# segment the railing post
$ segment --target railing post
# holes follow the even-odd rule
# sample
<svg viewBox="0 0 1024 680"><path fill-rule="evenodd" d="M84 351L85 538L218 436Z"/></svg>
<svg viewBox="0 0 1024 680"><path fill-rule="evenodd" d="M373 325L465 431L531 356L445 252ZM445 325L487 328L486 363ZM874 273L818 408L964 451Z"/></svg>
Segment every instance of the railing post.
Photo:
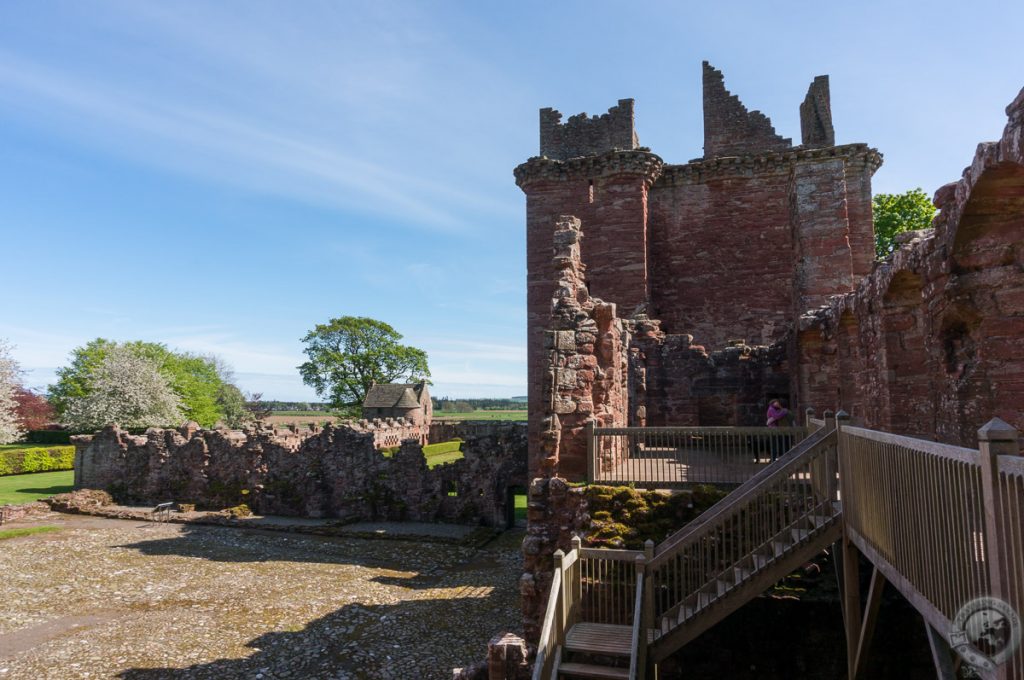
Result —
<svg viewBox="0 0 1024 680"><path fill-rule="evenodd" d="M562 589L561 596L556 600L558 604L558 609L555 613L554 621L556 624L553 636L557 644L564 643L565 602L565 571L563 565L565 554L561 549L557 549L553 555L554 561L554 570L560 573L560 588Z"/></svg>
<svg viewBox="0 0 1024 680"><path fill-rule="evenodd" d="M573 582L571 588L573 595L573 603L576 613L580 611L583 602L582 585L582 574L583 562L581 553L582 543L581 539L578 535L574 535L571 540L572 550L575 554L576 559L572 568L573 578ZM570 617L574 612L569 612Z"/></svg>
<svg viewBox="0 0 1024 680"><path fill-rule="evenodd" d="M596 455L595 429L594 420L589 420L585 426L585 433L587 444L587 481L591 483L595 482L595 472L597 469L597 464L595 459Z"/></svg>
<svg viewBox="0 0 1024 680"><path fill-rule="evenodd" d="M838 488L839 481L838 476L840 456L845 454L845 450L841 455L840 448L843 444L842 428L850 424L850 415L844 410L840 410L836 415L837 438L836 447L831 458L830 474L828 488L830 501L835 501L839 499Z"/></svg>
<svg viewBox="0 0 1024 680"><path fill-rule="evenodd" d="M836 425L835 413L832 410L828 409L824 411L823 416L826 431L831 429L835 429Z"/></svg>
<svg viewBox="0 0 1024 680"><path fill-rule="evenodd" d="M643 613L644 617L642 621L642 647L646 650L648 639L648 631L654 628L654 587L653 579L654 571L648 568L645 573L644 588ZM648 539L645 543L645 551L646 561L649 562L653 559L655 545L653 540Z"/></svg>
<svg viewBox="0 0 1024 680"><path fill-rule="evenodd" d="M643 584L643 590L638 611L634 611L634 629L639 628L639 636L635 643L633 653L636 659L635 673L631 675L637 678L644 678L646 674L646 659L648 627L648 619L650 615L650 604L648 598L650 591L649 574L645 573L647 560L645 555L637 555L635 559L636 581ZM650 549L653 553L653 544ZM645 554L647 547L645 543Z"/></svg>
<svg viewBox="0 0 1024 680"><path fill-rule="evenodd" d="M978 430L979 444L979 460L981 471L982 498L985 523L985 555L990 581L991 595L997 598L1007 600L1009 587L1005 550L1007 545L1006 538L1007 528L1004 524L1004 505L1005 501L999 481L998 456L1019 455L1018 431L1000 418L993 418Z"/></svg>
<svg viewBox="0 0 1024 680"><path fill-rule="evenodd" d="M811 419L815 417L815 409L811 407L805 408L805 420L804 422L805 426L810 427L811 423Z"/></svg>

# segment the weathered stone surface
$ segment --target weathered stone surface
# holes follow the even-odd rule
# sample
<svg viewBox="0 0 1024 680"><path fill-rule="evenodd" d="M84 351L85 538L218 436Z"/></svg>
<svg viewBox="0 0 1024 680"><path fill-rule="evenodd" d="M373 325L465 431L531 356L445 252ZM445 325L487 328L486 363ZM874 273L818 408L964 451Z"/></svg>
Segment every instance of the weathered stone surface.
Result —
<svg viewBox="0 0 1024 680"><path fill-rule="evenodd" d="M503 424L464 439L463 458L428 470L418 438L406 439L394 455L386 458L375 446L375 434L371 425L328 426L312 434L281 433L255 428L248 431L193 430L187 438L180 431L152 429L143 436L132 436L112 426L93 436L76 437L75 487L109 490L118 500L151 503L170 501L194 503L203 508L219 509L244 503L261 514L340 518L344 520L441 520L495 526L505 525L511 512L509 488L526 485L526 427L516 424Z"/></svg>
<svg viewBox="0 0 1024 680"><path fill-rule="evenodd" d="M1024 429L1024 124L1012 104L1001 140L981 145L961 181L940 187L934 201L941 210L931 230L903 233L898 250L859 282L854 291L830 298L825 306L808 312L800 319L793 389L803 403L820 408L842 408L868 426L970 446L976 445L977 428L994 415Z"/></svg>
<svg viewBox="0 0 1024 680"><path fill-rule="evenodd" d="M546 414L594 413L600 403L585 394L591 375L584 372L571 406L561 396L550 400L551 350L570 351L567 337L549 337L548 330L568 331L565 319L552 323L552 300L573 299L582 288L563 281L564 270L576 267L587 295L617 305L613 315L622 320L661 320L657 332L669 337L693 334L710 358L733 338L748 338L754 359L741 364L755 382L737 402L722 390L734 379L703 359L707 377L697 380L699 356L684 348L687 358L661 357L647 345L627 362L646 371L646 380L660 395L620 409L635 425L642 407L647 424L698 424L704 413L715 424L757 424L769 398L790 396L785 374L795 353L785 343L799 314L853 288L857 280L870 272L874 255L871 215L871 176L882 161L879 153L863 144L834 145L826 77L816 78L803 105L807 143L794 149L789 140L776 135L767 117L747 110L724 86L721 73L705 64L706 158L681 165L668 165L647 149L613 150L616 145L576 146L573 157L552 153L516 167L516 180L527 196L528 356L531 469L539 473L541 442ZM577 327L575 352L599 356L611 346L599 333ZM571 463L573 445L563 439L559 475L583 469L583 461ZM556 227L563 214L579 219L585 239ZM709 394L689 391L696 384L718 386ZM609 380L602 366L593 383ZM631 399L639 382L629 377Z"/></svg>

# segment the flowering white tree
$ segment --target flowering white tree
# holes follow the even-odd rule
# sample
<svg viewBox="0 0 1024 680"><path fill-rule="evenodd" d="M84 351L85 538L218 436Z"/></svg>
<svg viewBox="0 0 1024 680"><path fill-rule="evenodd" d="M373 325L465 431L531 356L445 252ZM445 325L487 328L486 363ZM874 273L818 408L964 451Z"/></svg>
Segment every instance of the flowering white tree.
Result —
<svg viewBox="0 0 1024 680"><path fill-rule="evenodd" d="M0 339L0 445L19 440L23 434L19 424L15 395L20 387L21 368L11 355L10 345L4 340Z"/></svg>
<svg viewBox="0 0 1024 680"><path fill-rule="evenodd" d="M159 370L155 362L139 355L128 347L112 347L90 378L88 395L70 399L62 419L74 430L96 430L112 422L126 428L177 425L183 420L182 401Z"/></svg>

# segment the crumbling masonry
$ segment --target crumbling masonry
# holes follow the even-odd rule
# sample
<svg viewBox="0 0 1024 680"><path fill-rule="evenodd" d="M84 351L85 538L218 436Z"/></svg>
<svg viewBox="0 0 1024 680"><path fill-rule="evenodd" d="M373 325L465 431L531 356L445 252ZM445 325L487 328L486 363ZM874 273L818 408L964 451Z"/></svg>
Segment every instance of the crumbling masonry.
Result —
<svg viewBox="0 0 1024 680"><path fill-rule="evenodd" d="M705 140L703 157L680 165L668 164L637 141L631 100L623 100L601 117L573 116L563 123L557 110L542 109L540 154L516 168L515 178L527 197L528 349L530 476L582 479L586 473L584 428L591 422L601 425L761 425L768 400L783 397L794 408L843 408L870 427L969 444L981 422L994 415L1024 428L1024 204L1023 97L1010 104L1008 125L1000 142L982 145L961 182L941 188L934 199L941 211L933 230L917 235L884 264L875 262L870 182L882 156L864 143L836 145L827 75L815 78L800 108L801 145L777 134L767 116L748 109L726 89L721 72L703 64Z"/></svg>
<svg viewBox="0 0 1024 680"><path fill-rule="evenodd" d="M298 432L253 426L245 431L203 430L188 426L175 430L149 429L144 436L134 436L111 426L94 435L76 437L75 487L108 490L121 502L153 504L166 501L197 504L200 508L219 509L245 503L258 513L292 516L331 517L346 521L365 520L447 521L505 527L513 514L511 489L526 485L525 429L522 425L485 423L449 426L447 434L463 438L463 459L428 469L418 435L403 439L400 449L388 458L374 445L377 438L390 438L385 428L348 424ZM395 424L393 435L405 434L405 424Z"/></svg>

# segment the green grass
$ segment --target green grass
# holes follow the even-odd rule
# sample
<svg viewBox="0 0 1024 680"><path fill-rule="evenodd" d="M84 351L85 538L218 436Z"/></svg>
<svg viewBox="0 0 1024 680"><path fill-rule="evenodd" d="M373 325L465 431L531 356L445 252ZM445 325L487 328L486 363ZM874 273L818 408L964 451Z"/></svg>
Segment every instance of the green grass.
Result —
<svg viewBox="0 0 1024 680"><path fill-rule="evenodd" d="M462 440L452 440L450 441L427 445L422 448L427 461L428 468L433 468L443 464L455 461L463 458L463 454L461 451Z"/></svg>
<svg viewBox="0 0 1024 680"><path fill-rule="evenodd" d="M299 417L329 417L335 415L329 411L299 410L293 411L272 411L271 416Z"/></svg>
<svg viewBox="0 0 1024 680"><path fill-rule="evenodd" d="M0 540L15 538L25 536L42 533L46 533L60 530L60 527L49 525L40 526L0 530Z"/></svg>
<svg viewBox="0 0 1024 680"><path fill-rule="evenodd" d="M0 505L9 504L22 504L72 490L74 473L70 470L66 471L25 474L0 477Z"/></svg>
<svg viewBox="0 0 1024 680"><path fill-rule="evenodd" d="M435 411L433 415L433 420L456 420L511 421L527 421L527 410L509 410L505 411L495 410L478 410L470 412L459 412Z"/></svg>
<svg viewBox="0 0 1024 680"><path fill-rule="evenodd" d="M516 494L514 498L514 514L516 522L526 521L527 515L527 495L524 493L520 494Z"/></svg>

